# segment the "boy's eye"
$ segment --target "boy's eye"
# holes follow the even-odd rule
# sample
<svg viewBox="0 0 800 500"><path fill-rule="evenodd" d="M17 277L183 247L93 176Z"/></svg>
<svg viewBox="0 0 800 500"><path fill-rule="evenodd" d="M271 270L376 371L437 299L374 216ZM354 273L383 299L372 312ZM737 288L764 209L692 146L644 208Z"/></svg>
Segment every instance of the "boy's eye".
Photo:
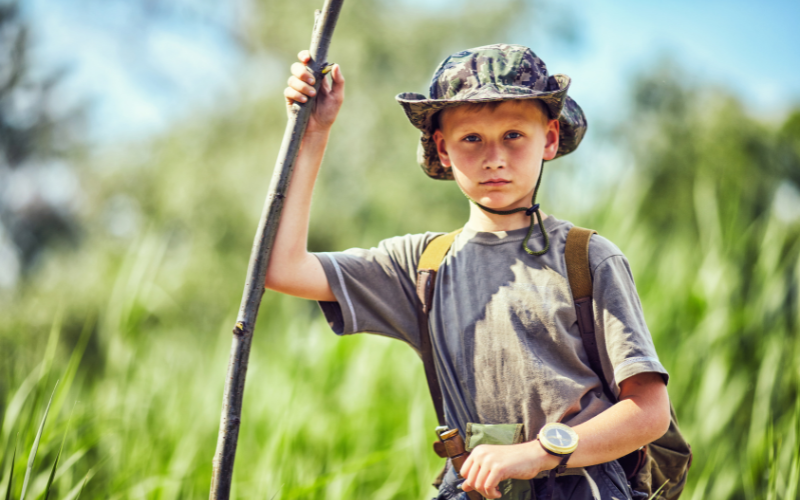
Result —
<svg viewBox="0 0 800 500"><path fill-rule="evenodd" d="M464 138L463 140L466 142L478 142L480 141L480 137L476 135L472 134L474 135L469 135Z"/></svg>
<svg viewBox="0 0 800 500"><path fill-rule="evenodd" d="M509 132L506 136L507 139L515 139L521 137L523 135L517 132Z"/></svg>

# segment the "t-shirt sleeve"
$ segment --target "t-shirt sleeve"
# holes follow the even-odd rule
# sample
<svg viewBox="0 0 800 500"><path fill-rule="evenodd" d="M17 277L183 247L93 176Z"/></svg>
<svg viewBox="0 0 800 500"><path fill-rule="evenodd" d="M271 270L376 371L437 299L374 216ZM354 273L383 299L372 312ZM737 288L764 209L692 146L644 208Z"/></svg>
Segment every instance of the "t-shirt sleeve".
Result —
<svg viewBox="0 0 800 500"><path fill-rule="evenodd" d="M646 372L656 372L662 375L666 383L668 379L668 373L659 360L647 325L628 261L618 248L607 240L599 236L594 236L590 243L590 265L593 276L593 294L598 344L600 348L604 373L613 390L618 394L620 383L631 376Z"/></svg>
<svg viewBox="0 0 800 500"><path fill-rule="evenodd" d="M339 336L362 332L376 334L405 341L415 348L419 348L419 332L417 323L416 268L424 247L439 233L426 233L392 238L383 241L376 247L369 249L350 249L342 252L320 253L315 254L323 267L330 286L336 298L335 302L318 302L332 330Z"/></svg>

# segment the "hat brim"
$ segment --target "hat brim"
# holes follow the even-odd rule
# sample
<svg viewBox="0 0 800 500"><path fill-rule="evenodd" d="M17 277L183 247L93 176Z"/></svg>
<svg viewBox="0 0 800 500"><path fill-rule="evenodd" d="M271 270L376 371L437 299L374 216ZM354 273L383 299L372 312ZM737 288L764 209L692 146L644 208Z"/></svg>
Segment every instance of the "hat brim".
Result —
<svg viewBox="0 0 800 500"><path fill-rule="evenodd" d="M511 100L540 100L547 106L551 118L557 118L560 123L559 146L556 158L568 154L576 149L584 136L587 125L584 113L578 104L566 94L571 82L567 75L558 74L551 77L558 87L550 91L537 92L525 87L507 87L501 90L494 87L486 87L455 99L428 99L423 95L415 93L403 93L396 96L396 100L400 103L411 123L422 132L418 152L418 160L425 173L432 178L444 180L453 180L452 169L441 164L436 146L432 138L433 130L432 118L438 112L446 108L469 103L481 103Z"/></svg>

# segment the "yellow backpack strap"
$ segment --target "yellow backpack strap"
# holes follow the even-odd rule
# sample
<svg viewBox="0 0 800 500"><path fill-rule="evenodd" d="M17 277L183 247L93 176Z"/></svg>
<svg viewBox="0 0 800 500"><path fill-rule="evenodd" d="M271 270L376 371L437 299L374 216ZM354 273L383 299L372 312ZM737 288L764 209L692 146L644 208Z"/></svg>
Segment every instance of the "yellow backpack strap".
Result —
<svg viewBox="0 0 800 500"><path fill-rule="evenodd" d="M455 238L461 231L461 228L451 233L439 236L432 240L424 250L421 256L417 269L419 270L428 269L437 272L444 258L452 244Z"/></svg>
<svg viewBox="0 0 800 500"><path fill-rule="evenodd" d="M461 230L460 229L451 233L437 237L430 242L422 253L417 269L416 291L419 299L417 315L420 338L420 354L425 370L425 374L440 426L446 425L444 417L443 399L435 368L429 326L430 303L433 296L436 274L443 260L454 240Z"/></svg>

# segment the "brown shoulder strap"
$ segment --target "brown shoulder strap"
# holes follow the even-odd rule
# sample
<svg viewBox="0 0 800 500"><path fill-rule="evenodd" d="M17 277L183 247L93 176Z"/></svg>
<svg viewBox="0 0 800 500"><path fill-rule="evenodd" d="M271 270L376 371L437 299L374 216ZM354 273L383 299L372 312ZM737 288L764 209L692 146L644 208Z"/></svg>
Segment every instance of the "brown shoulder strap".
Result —
<svg viewBox="0 0 800 500"><path fill-rule="evenodd" d="M589 263L589 243L592 236L596 231L575 226L570 229L567 238L565 248L565 257L567 268L568 278L574 299L578 299L592 296L592 280Z"/></svg>
<svg viewBox="0 0 800 500"><path fill-rule="evenodd" d="M575 226L570 229L567 238L565 248L565 256L568 278L573 297L576 313L578 326L590 366L600 379L605 393L612 403L616 402L616 398L610 388L604 374L597 344L592 300L593 286L589 260L589 243L592 236L596 231Z"/></svg>
<svg viewBox="0 0 800 500"><path fill-rule="evenodd" d="M460 229L451 233L437 237L428 244L420 258L417 270L417 276L416 289L419 300L418 305L418 324L420 335L420 355L422 359L429 388L436 412L439 425L445 425L443 405L443 397L436 372L429 327L429 314L434 290L436 274L443 260L454 240L461 230Z"/></svg>

